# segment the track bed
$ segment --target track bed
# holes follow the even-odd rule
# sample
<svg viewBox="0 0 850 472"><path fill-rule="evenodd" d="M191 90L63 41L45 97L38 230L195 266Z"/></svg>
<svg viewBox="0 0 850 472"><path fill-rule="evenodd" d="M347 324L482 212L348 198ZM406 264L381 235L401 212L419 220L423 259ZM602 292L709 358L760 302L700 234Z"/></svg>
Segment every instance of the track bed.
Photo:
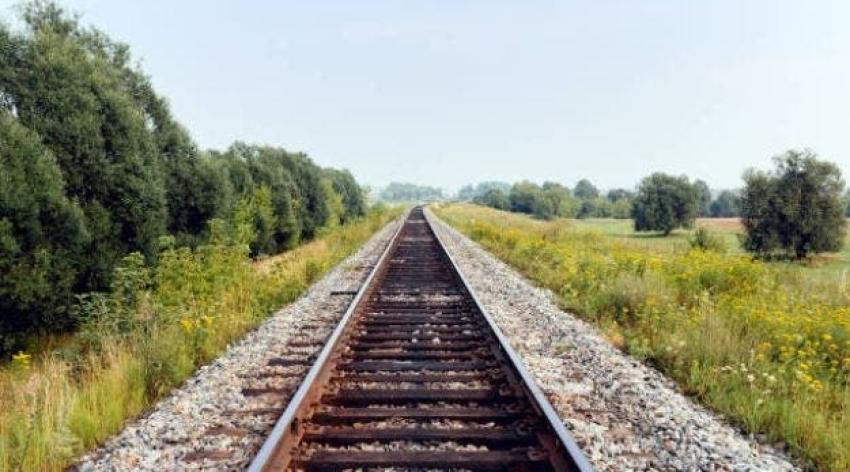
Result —
<svg viewBox="0 0 850 472"><path fill-rule="evenodd" d="M526 470L587 471L590 467L489 317L483 312L419 207L412 211L359 292L276 425L251 467L255 470L344 470L348 469L437 470Z"/></svg>

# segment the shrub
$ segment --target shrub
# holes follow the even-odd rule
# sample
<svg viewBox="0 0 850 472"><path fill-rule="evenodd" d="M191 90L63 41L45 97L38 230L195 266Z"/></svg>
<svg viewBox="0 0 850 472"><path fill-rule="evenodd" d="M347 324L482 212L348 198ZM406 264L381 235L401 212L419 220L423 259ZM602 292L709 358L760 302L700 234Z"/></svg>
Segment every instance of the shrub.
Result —
<svg viewBox="0 0 850 472"><path fill-rule="evenodd" d="M698 211L697 204L697 191L690 183L685 176L676 177L660 173L655 173L641 181L637 195L633 203L632 213L637 231L661 231L666 236L674 229L678 227L691 227Z"/></svg>
<svg viewBox="0 0 850 472"><path fill-rule="evenodd" d="M724 253L727 251L726 243L721 236L711 231L704 227L699 227L689 239L689 245L693 248Z"/></svg>
<svg viewBox="0 0 850 472"><path fill-rule="evenodd" d="M745 249L761 257L772 257L777 256L800 259L806 258L812 252L836 251L842 247L846 224L845 211L841 197L844 186L840 171L835 164L819 160L815 154L809 151L789 151L775 159L776 169L771 173L748 171L744 177L746 185L741 198L742 220L747 234L743 244Z"/></svg>

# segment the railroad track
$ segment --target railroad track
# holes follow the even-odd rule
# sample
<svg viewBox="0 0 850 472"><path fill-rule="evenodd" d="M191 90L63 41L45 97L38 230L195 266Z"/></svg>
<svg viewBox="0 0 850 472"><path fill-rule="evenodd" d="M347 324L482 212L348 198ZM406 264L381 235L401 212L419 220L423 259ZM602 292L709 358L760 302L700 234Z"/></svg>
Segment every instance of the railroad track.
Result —
<svg viewBox="0 0 850 472"><path fill-rule="evenodd" d="M522 470L591 471L590 466L493 321L482 308L433 230L421 207L411 211L346 311L249 468L253 471L377 469L408 470Z"/></svg>

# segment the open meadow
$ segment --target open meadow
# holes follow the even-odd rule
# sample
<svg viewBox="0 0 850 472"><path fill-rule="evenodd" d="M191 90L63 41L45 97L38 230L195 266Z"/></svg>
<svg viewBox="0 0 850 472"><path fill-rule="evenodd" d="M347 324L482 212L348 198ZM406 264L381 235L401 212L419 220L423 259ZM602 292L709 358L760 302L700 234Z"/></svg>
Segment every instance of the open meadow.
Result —
<svg viewBox="0 0 850 472"><path fill-rule="evenodd" d="M678 231L667 237L634 233L629 220L542 220L474 205L454 204L435 207L436 214L536 282L556 293L563 307L598 326L613 344L653 365L677 381L685 392L769 442L783 443L800 459L820 470L850 470L850 318L850 294L846 282L849 252L819 257L810 265L760 262L738 250L736 220L700 220L697 224L722 235L727 247L724 252L690 248L690 231Z"/></svg>

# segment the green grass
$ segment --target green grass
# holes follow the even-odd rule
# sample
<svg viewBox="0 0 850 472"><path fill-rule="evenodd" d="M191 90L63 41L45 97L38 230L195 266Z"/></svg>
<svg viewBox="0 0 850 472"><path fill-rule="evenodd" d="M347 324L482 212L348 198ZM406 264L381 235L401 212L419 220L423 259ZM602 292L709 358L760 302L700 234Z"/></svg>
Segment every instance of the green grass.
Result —
<svg viewBox="0 0 850 472"><path fill-rule="evenodd" d="M478 206L457 204L436 206L435 213L538 284L552 290L563 307L599 327L614 345L662 370L688 394L754 433L764 433L770 441L783 441L798 458L815 470L850 471L850 354L850 290L843 276L847 269L847 253L820 256L811 264L763 263L741 252L736 244L738 227L731 220L702 220L698 224L707 226L727 242L726 251L707 251L689 247L690 231L678 231L669 237L635 234L628 220L558 220L549 222Z"/></svg>
<svg viewBox="0 0 850 472"><path fill-rule="evenodd" d="M307 286L362 245L374 233L402 211L396 208L373 213L365 218L342 227L324 229L316 239L283 254L255 262L248 259L245 245L218 239L194 249L181 248L164 251L155 268L146 268L140 255L130 255L115 276L119 287L110 294L95 296L83 308L93 317L75 335L40 344L44 350L37 354L20 356L0 369L0 470L63 470L80 455L119 430L127 420L137 416L249 330L261 323L271 312L299 296Z"/></svg>
<svg viewBox="0 0 850 472"><path fill-rule="evenodd" d="M635 233L632 220L596 218L594 219L575 219L565 220L577 230L598 232L622 242L642 249L660 251L674 251L686 249L689 245L688 239L692 236L694 229L678 229L667 237L654 233ZM848 224L846 243L840 252L813 256L809 261L802 263L772 262L772 264L785 266L793 270L800 270L805 277L827 279L836 277L850 279L850 224ZM741 247L740 238L744 232L737 219L729 218L699 218L696 223L696 227L705 227L722 238L730 254L746 254Z"/></svg>

